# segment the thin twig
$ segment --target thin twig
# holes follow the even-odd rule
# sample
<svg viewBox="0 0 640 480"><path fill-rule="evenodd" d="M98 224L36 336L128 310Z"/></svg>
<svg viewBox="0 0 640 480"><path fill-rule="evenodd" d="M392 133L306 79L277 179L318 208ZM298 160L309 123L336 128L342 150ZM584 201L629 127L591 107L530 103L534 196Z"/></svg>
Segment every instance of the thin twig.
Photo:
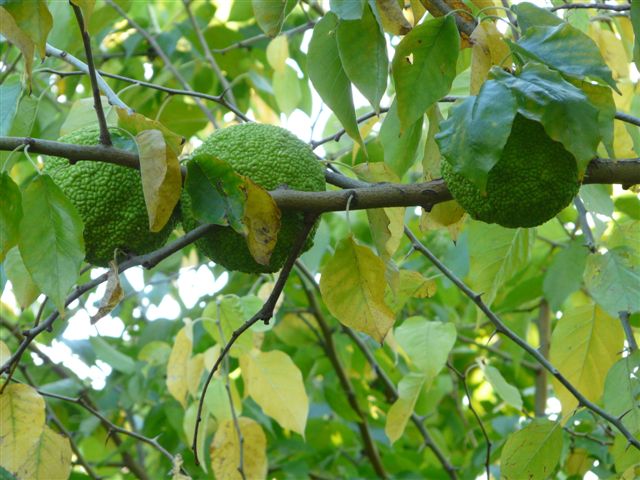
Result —
<svg viewBox="0 0 640 480"><path fill-rule="evenodd" d="M625 426L620 420L589 400L553 365L539 352L513 331L485 304L480 295L475 293L438 259L426 246L421 243L406 226L404 230L406 236L411 240L414 249L426 257L479 308L496 327L497 332L504 335L533 357L563 385L578 401L579 406L584 407L613 425L620 431L631 445L640 451L640 441Z"/></svg>
<svg viewBox="0 0 640 480"><path fill-rule="evenodd" d="M233 345L243 333L260 320L268 324L273 315L277 300L280 296L293 267L296 259L301 252L306 240L314 226L317 216L313 214L306 214L304 218L304 225L301 231L300 231L284 264L272 291L266 301L258 312L241 326L233 332L229 340L224 346L219 356L208 375L203 388L198 405L197 414L193 437L192 448L196 465L199 465L197 449L197 441L199 430L199 426L202 420L202 413L204 402L208 388L213 376Z"/></svg>
<svg viewBox="0 0 640 480"><path fill-rule="evenodd" d="M89 74L89 66L72 55L53 46L47 43L46 46L46 55L56 57L61 59L77 68L86 74ZM133 110L122 101L96 71L96 79L101 91L105 94L110 104L120 107L131 113Z"/></svg>
<svg viewBox="0 0 640 480"><path fill-rule="evenodd" d="M85 51L90 80L94 102L94 108L96 112L100 133L100 144L106 146L111 146L112 144L104 112L99 88L97 80L96 69L94 63L91 47L91 41L85 23L82 12L80 7L70 2L80 29Z"/></svg>
<svg viewBox="0 0 640 480"><path fill-rule="evenodd" d="M105 0L105 2L115 10L116 10L121 17L126 20L129 25L137 31L140 35L146 39L153 49L162 60L166 68L169 70L182 86L186 90L192 91L193 89L174 65L153 36L152 36L134 20L117 4L111 0ZM217 128L217 122L211 111L196 97L194 101L212 124Z"/></svg>
<svg viewBox="0 0 640 480"><path fill-rule="evenodd" d="M551 331L550 313L549 304L544 300L540 302L537 324L539 334L540 352L545 358L549 357ZM536 417L544 417L546 408L548 383L546 370L541 368L536 372L535 385L535 405L534 409Z"/></svg>
<svg viewBox="0 0 640 480"><path fill-rule="evenodd" d="M560 10L577 9L589 9L608 10L620 12L630 10L630 5L623 5L625 4L618 5L599 3L581 4L575 3L577 4L566 4L560 5L550 8L550 11L553 12Z"/></svg>
<svg viewBox="0 0 640 480"><path fill-rule="evenodd" d="M631 115L623 112L617 111L615 114L615 118L624 122L632 124L636 126L640 126L640 118Z"/></svg>
<svg viewBox="0 0 640 480"><path fill-rule="evenodd" d="M597 253L597 247L590 227L588 223L587 215L587 211L584 204L579 196L574 197L574 205L578 212L579 223L585 238L585 245L591 253Z"/></svg>
<svg viewBox="0 0 640 480"><path fill-rule="evenodd" d="M638 350L638 345L636 340L634 334L633 330L630 324L630 313L627 311L621 311L618 313L629 347L629 349L632 353Z"/></svg>
<svg viewBox="0 0 640 480"><path fill-rule="evenodd" d="M15 68L23 53L19 52L11 64L9 64L4 72L2 72L2 76L0 78L0 84L4 83L4 82L12 72Z"/></svg>
<svg viewBox="0 0 640 480"><path fill-rule="evenodd" d="M211 49L211 52L217 54L224 54L230 51L241 48L248 48L255 43L264 40L270 39L270 37L265 34L260 34L235 43L223 48L217 49ZM280 35L290 36L311 29L315 26L315 22L311 21L286 31L281 32Z"/></svg>

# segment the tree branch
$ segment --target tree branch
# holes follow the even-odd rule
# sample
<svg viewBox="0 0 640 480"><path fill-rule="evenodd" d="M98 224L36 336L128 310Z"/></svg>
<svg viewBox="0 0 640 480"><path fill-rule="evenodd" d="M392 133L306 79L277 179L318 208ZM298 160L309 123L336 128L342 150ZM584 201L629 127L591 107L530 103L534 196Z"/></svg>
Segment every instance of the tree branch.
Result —
<svg viewBox="0 0 640 480"><path fill-rule="evenodd" d="M88 34L82 12L80 7L70 2L80 29L85 51L90 80L94 102L94 108L96 112L100 133L100 144L104 146L111 146L112 144L102 104L93 57L90 38Z"/></svg>
<svg viewBox="0 0 640 480"><path fill-rule="evenodd" d="M620 311L618 315L622 325L629 347L630 352L632 353L638 350L638 345L634 335L633 329L630 324L630 313L627 311Z"/></svg>
<svg viewBox="0 0 640 480"><path fill-rule="evenodd" d="M425 246L419 241L409 229L405 227L405 234L411 241L414 249L426 257L453 283L470 299L471 299L495 326L498 332L504 335L533 357L563 385L578 401L579 405L586 408L615 426L624 436L631 445L640 451L640 442L623 424L620 419L613 416L594 403L590 401L536 349L530 345L513 331L482 301L481 296L470 289L451 271Z"/></svg>
<svg viewBox="0 0 640 480"><path fill-rule="evenodd" d="M557 6L550 8L550 11L553 12L560 10L579 9L589 9L608 10L620 12L630 10L630 5L623 5L625 4L617 5L600 3L580 4L565 4Z"/></svg>

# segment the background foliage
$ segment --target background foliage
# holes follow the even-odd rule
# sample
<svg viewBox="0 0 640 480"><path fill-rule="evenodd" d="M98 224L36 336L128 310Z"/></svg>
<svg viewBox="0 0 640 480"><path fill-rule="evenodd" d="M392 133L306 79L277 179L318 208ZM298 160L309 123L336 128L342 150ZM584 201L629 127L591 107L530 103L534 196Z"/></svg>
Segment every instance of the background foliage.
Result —
<svg viewBox="0 0 640 480"><path fill-rule="evenodd" d="M545 225L532 229L508 229L469 220L455 203L438 200L429 212L389 204L380 208L323 215L312 247L294 267L269 325L258 322L237 339L206 390L195 457L192 446L204 380L234 331L261 309L277 278L226 272L186 244L148 270L125 260L118 271L84 266L79 226L64 195L40 171L47 158L24 149L23 139L18 149L4 145L0 154L1 313L0 476L4 478L204 478L480 478L636 478L640 473L639 291L640 201L635 189L622 189L616 180L582 186L578 200ZM638 85L640 5L614 1L589 9L559 2L541 8L524 2L509 10L505 1L358 0L304 1L239 0L150 2L74 0L84 16L96 66L121 103L139 114L128 118L103 89L106 122L134 131L163 130L152 147L166 146L167 165L180 154L180 137L186 138L181 160L213 130L247 119L286 126L310 144L321 159L356 186L372 182L419 183L439 178L440 153L434 136L441 131L459 167L479 186L499 156L499 140L519 107L530 112L575 155L583 172L594 157L633 162L640 146ZM80 28L68 1L1 1L0 135L51 140L96 121L90 81L63 52L86 61ZM173 193L158 196L156 207L177 199L176 162ZM550 360L560 375L547 375L539 358ZM579 399L562 385L564 380L580 392ZM184 237L179 227L169 241Z"/></svg>

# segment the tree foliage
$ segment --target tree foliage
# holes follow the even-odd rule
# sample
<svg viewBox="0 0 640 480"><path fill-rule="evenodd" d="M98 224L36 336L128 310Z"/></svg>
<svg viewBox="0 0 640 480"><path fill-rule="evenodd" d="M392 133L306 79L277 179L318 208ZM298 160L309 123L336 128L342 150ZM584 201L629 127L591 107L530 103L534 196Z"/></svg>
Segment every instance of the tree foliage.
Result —
<svg viewBox="0 0 640 480"><path fill-rule="evenodd" d="M555 2L551 5L489 1L419 0L232 0L149 2L125 0L17 1L0 1L0 375L0 477L21 479L86 478L260 479L341 478L455 479L636 478L640 475L640 260L640 184L639 6L621 1L592 5ZM483 193L489 172L497 164L517 114L536 122L575 159L582 185L572 204L538 227L510 229L470 219L452 198L439 174L443 160ZM151 231L159 231L180 213L179 198L193 209L195 229L176 228L165 246L152 252L116 252L107 269L86 264L82 217L44 168L50 157L108 163L139 170ZM216 156L189 154L217 129L252 121L283 126L308 143L325 169L327 192L267 191ZM280 273L256 275L228 271L206 258L193 244L213 228L230 228L242 235L257 263L269 262L281 216L294 211L303 221ZM58 138L86 126L99 126L100 146L57 143ZM135 152L111 146L109 130L132 139ZM312 235L315 245L295 260Z"/></svg>

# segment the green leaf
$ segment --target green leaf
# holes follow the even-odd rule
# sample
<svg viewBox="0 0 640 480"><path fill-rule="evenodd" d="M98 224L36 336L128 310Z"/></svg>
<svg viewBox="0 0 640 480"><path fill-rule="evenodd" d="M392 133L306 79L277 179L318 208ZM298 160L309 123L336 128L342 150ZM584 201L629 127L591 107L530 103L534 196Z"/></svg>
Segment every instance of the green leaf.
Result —
<svg viewBox="0 0 640 480"><path fill-rule="evenodd" d="M3 263L5 272L8 279L12 283L12 288L18 304L23 309L29 307L37 298L40 294L40 290L35 284L25 266L18 248L14 247L8 251Z"/></svg>
<svg viewBox="0 0 640 480"><path fill-rule="evenodd" d="M568 296L580 288L589 250L583 245L583 239L578 239L571 242L565 247L555 254L544 276L543 289L544 294L548 301L552 310L556 311L560 309L563 303Z"/></svg>
<svg viewBox="0 0 640 480"><path fill-rule="evenodd" d="M602 81L610 86L619 93L611 72L604 61L596 44L589 36L567 23L563 23L555 26L533 26L527 29L525 35L516 43L511 43L512 49L515 53L523 54L529 58L543 63L564 74L581 79L589 78Z"/></svg>
<svg viewBox="0 0 640 480"><path fill-rule="evenodd" d="M193 213L195 218L203 223L222 225L231 225L237 232L244 232L244 227L241 222L244 209L245 196L241 189L244 182L241 176L237 174L227 162L216 157L206 154L198 154L188 163L185 187L191 199Z"/></svg>
<svg viewBox="0 0 640 480"><path fill-rule="evenodd" d="M20 82L16 81L0 85L0 105L2 105L2 109L0 111L0 136L4 136L8 134L12 126L13 121L17 111L18 102L22 88Z"/></svg>
<svg viewBox="0 0 640 480"><path fill-rule="evenodd" d="M382 260L373 253L371 249L356 244L352 236L348 236L339 243L333 256L325 265L321 275L320 286L322 297L329 310L342 324L372 336L377 342L382 343L394 321L394 315L384 300L385 286L385 266Z"/></svg>
<svg viewBox="0 0 640 480"><path fill-rule="evenodd" d="M332 110L343 126L347 134L364 148L364 143L361 137L357 124L350 83L341 61L336 36L336 30L338 26L338 20L334 13L328 13L317 23L313 30L313 35L309 45L307 61L307 68L310 80L322 99Z"/></svg>
<svg viewBox="0 0 640 480"><path fill-rule="evenodd" d="M578 86L587 97L591 104L595 106L598 112L598 116L599 132L603 143L612 158L615 158L614 145L613 146L614 136L614 119L616 112L616 107L612 90L605 86L599 85L586 81L572 82Z"/></svg>
<svg viewBox="0 0 640 480"><path fill-rule="evenodd" d="M370 7L366 6L360 20L342 20L338 23L337 32L337 41L340 58L345 72L350 81L360 90L370 103L373 108L378 112L380 107L380 101L386 91L388 71L388 60L385 37Z"/></svg>
<svg viewBox="0 0 640 480"><path fill-rule="evenodd" d="M598 118L598 111L589 101L583 92L562 78L560 74L539 63L531 62L526 64L518 76L514 76L494 67L491 72L495 79L510 88L518 103L518 112L528 118L542 123L547 134L554 140L561 142L577 159L579 171L584 172L588 163L597 155L597 147L601 140Z"/></svg>
<svg viewBox="0 0 640 480"><path fill-rule="evenodd" d="M612 316L617 316L619 311L626 311L632 313L640 311L640 274L638 253L633 248L623 247L617 247L603 254L589 256L585 272L585 285L598 304Z"/></svg>
<svg viewBox="0 0 640 480"><path fill-rule="evenodd" d="M366 3L366 0L330 0L330 10L338 16L342 20L358 20L362 18L364 7Z"/></svg>
<svg viewBox="0 0 640 480"><path fill-rule="evenodd" d="M19 229L19 250L25 265L36 285L50 298L59 311L64 311L66 296L78 277L80 266L84 258L83 224L78 212L70 201L48 175L39 175L29 185L23 193L23 215Z"/></svg>
<svg viewBox="0 0 640 480"><path fill-rule="evenodd" d="M244 324L244 322L250 318L251 314L247 315L243 310L239 297L235 295L226 295L208 303L202 314L204 321L205 329L218 344L223 345L230 340L233 332ZM236 357L249 352L253 345L252 335L248 333L238 338L230 350L230 355ZM217 325L219 320L220 326Z"/></svg>
<svg viewBox="0 0 640 480"><path fill-rule="evenodd" d="M398 387L398 398L390 408L388 412L385 427L385 432L392 444L402 437L408 422L414 412L415 405L422 390L426 379L425 375L421 373L409 373L400 380Z"/></svg>
<svg viewBox="0 0 640 480"><path fill-rule="evenodd" d="M481 367L486 378L496 393L507 403L519 411L521 411L523 407L522 398L519 390L515 387L507 382L502 375L501 372L491 365L485 365L481 362Z"/></svg>
<svg viewBox="0 0 640 480"><path fill-rule="evenodd" d="M6 171L0 174L0 203L2 207L0 210L0 261L4 260L5 256L10 249L17 244L19 237L19 226L22 215L22 196L18 187Z"/></svg>
<svg viewBox="0 0 640 480"><path fill-rule="evenodd" d="M302 96L300 86L300 82L295 71L290 65L285 65L283 69L279 71L274 71L273 78L273 91L278 107L284 114L288 116L299 106Z"/></svg>
<svg viewBox="0 0 640 480"><path fill-rule="evenodd" d="M614 203L611 197L609 185L583 185L580 189L579 195L583 202L587 211L594 213L605 215L611 217L614 212Z"/></svg>
<svg viewBox="0 0 640 480"><path fill-rule="evenodd" d="M634 34L634 40L633 57L636 67L640 67L640 3L636 2L631 2L630 11L630 17L633 28Z"/></svg>
<svg viewBox="0 0 640 480"><path fill-rule="evenodd" d="M428 321L423 317L414 316L407 319L395 330L395 338L405 351L417 369L427 375L428 382L432 382L445 365L449 354L455 343L457 334L454 324L435 321Z"/></svg>
<svg viewBox="0 0 640 480"><path fill-rule="evenodd" d="M544 419L536 419L520 430L509 436L502 450L500 459L501 469L501 477L505 480L520 480L524 478L531 480L544 480L550 477L559 462L562 451L563 440L562 435L562 428L559 423L554 422Z"/></svg>
<svg viewBox="0 0 640 480"><path fill-rule="evenodd" d="M427 20L410 31L397 46L392 65L392 71L397 94L398 110L402 130L409 128L415 121L422 117L428 108L449 92L452 82L456 75L456 66L460 41L458 31L453 16L446 16Z"/></svg>
<svg viewBox="0 0 640 480"><path fill-rule="evenodd" d="M28 2L21 0L5 0L1 6L4 9L11 15L16 24L34 43L41 58L45 59L45 48L48 34L53 25L53 19L45 0L32 0ZM1 30L4 35L4 27Z"/></svg>
<svg viewBox="0 0 640 480"><path fill-rule="evenodd" d="M469 226L470 283L476 291L483 294L483 299L488 305L492 303L498 291L513 275L527 264L529 260L535 233L534 229L509 229L502 227L474 221Z"/></svg>
<svg viewBox="0 0 640 480"><path fill-rule="evenodd" d="M562 24L563 22L557 15L545 9L536 6L531 3L527 2L512 6L512 10L516 13L518 24L521 30L524 35L530 27L537 26L554 26Z"/></svg>
<svg viewBox="0 0 640 480"><path fill-rule="evenodd" d="M498 82L490 80L484 83L477 97L468 97L452 108L450 115L440 126L440 132L434 137L439 145L441 153L457 172L461 173L480 188L485 189L488 173L499 160L511 131L511 126L516 113L516 101L509 88Z"/></svg>
<svg viewBox="0 0 640 480"><path fill-rule="evenodd" d="M287 13L287 0L251 0L256 21L263 32L269 36L274 37L280 33Z"/></svg>
<svg viewBox="0 0 640 480"><path fill-rule="evenodd" d="M397 109L397 102L394 101L386 115L380 129L379 139L383 146L384 154L385 164L389 166L398 177L402 178L413 165L417 155L422 133L423 116L417 119L415 123L402 132Z"/></svg>
<svg viewBox="0 0 640 480"><path fill-rule="evenodd" d="M630 355L617 361L609 371L605 382L603 399L605 408L607 412L618 418L621 418L622 423L632 432L640 432L640 378L637 373L636 369L640 366L640 351L635 351Z"/></svg>
<svg viewBox="0 0 640 480"><path fill-rule="evenodd" d="M116 370L126 374L133 374L136 370L136 362L130 357L120 352L115 348L100 337L91 337L90 342L95 352L97 358L108 364Z"/></svg>

